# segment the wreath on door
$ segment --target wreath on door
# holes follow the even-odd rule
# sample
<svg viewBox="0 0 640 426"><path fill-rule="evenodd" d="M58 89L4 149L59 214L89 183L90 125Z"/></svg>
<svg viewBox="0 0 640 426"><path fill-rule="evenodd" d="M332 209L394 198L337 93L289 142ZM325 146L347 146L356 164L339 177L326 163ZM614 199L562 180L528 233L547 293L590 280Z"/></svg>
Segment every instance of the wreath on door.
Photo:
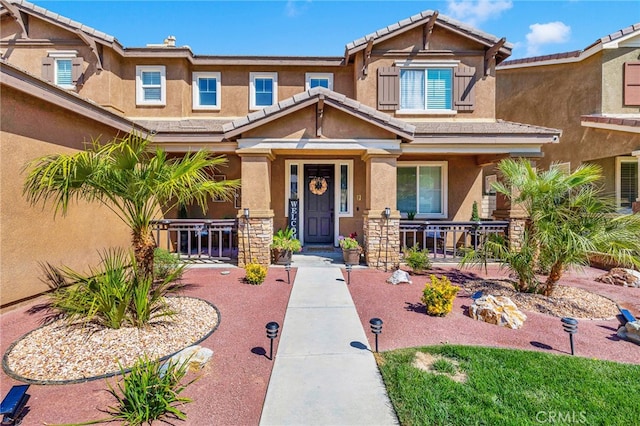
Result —
<svg viewBox="0 0 640 426"><path fill-rule="evenodd" d="M323 177L316 177L310 180L309 186L310 192L315 195L321 195L325 193L328 187L327 180Z"/></svg>

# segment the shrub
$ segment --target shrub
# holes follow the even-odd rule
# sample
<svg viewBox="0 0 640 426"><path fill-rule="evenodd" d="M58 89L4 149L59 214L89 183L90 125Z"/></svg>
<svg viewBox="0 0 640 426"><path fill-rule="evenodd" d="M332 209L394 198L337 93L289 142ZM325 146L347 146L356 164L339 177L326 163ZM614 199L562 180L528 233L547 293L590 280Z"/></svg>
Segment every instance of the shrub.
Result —
<svg viewBox="0 0 640 426"><path fill-rule="evenodd" d="M296 252L301 251L301 242L294 237L294 229L287 227L285 230L279 229L274 236L271 246L272 249L277 249L285 251Z"/></svg>
<svg viewBox="0 0 640 426"><path fill-rule="evenodd" d="M132 253L121 249L111 249L101 254L101 263L100 267L90 269L89 276L66 268L60 269L47 265L47 279L51 287L55 289L51 296L51 307L65 316L69 322L96 323L106 327L116 329L126 325L141 327L157 316L171 315L163 298L168 294L177 291L180 287L173 282L177 279L182 270L181 268L162 280L155 281L150 277L137 273L138 267Z"/></svg>
<svg viewBox="0 0 640 426"><path fill-rule="evenodd" d="M411 268L413 272L419 272L423 270L431 267L431 263L428 255L429 251L426 249L420 250L418 246L414 244L414 246L410 248L406 248L403 250L405 263Z"/></svg>
<svg viewBox="0 0 640 426"><path fill-rule="evenodd" d="M254 285L259 285L263 283L266 277L267 272L267 268L259 264L255 263L251 263L246 265L245 269L246 273L245 279L247 283Z"/></svg>
<svg viewBox="0 0 640 426"><path fill-rule="evenodd" d="M426 306L427 314L435 316L444 316L452 311L453 302L459 289L457 286L453 286L450 281L446 276L439 278L432 274L430 277L431 282L426 284L421 300Z"/></svg>
<svg viewBox="0 0 640 426"><path fill-rule="evenodd" d="M160 248L156 248L154 251L154 279L159 280L163 280L171 275L176 274L178 278L182 276L183 266L178 257L167 250Z"/></svg>
<svg viewBox="0 0 640 426"><path fill-rule="evenodd" d="M109 393L117 399L117 407L109 407L109 413L114 421L119 420L128 425L141 425L145 423L151 424L152 420L167 420L176 419L185 420L187 415L176 407L193 401L189 398L178 396L192 381L182 385L181 381L187 373L188 361L182 364L167 363L163 365L158 360L149 360L146 356L137 361L125 377L122 366L121 368L124 377L121 382L117 384L117 390L107 382L109 389Z"/></svg>

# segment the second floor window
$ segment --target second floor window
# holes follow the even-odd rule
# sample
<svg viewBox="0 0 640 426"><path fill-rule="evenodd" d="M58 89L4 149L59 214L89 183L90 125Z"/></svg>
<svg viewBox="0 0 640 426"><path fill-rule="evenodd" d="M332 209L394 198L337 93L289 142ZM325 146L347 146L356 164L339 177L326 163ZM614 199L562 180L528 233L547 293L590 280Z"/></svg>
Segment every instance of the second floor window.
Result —
<svg viewBox="0 0 640 426"><path fill-rule="evenodd" d="M79 84L81 84L81 79L83 71L83 59L77 56L77 51L49 51L47 57L42 59L42 76L45 80L53 83L60 87L73 90Z"/></svg>
<svg viewBox="0 0 640 426"><path fill-rule="evenodd" d="M404 69L400 70L400 110L417 110L421 111L436 110L452 110L452 90L453 70L450 68L429 68L425 69Z"/></svg>
<svg viewBox="0 0 640 426"><path fill-rule="evenodd" d="M277 102L277 73L250 73L250 109L259 109L276 104Z"/></svg>
<svg viewBox="0 0 640 426"><path fill-rule="evenodd" d="M311 89L315 87L323 87L333 91L333 73L305 73L305 90Z"/></svg>
<svg viewBox="0 0 640 426"><path fill-rule="evenodd" d="M136 66L136 103L139 105L166 105L166 72L164 66Z"/></svg>
<svg viewBox="0 0 640 426"><path fill-rule="evenodd" d="M192 81L193 93L193 109L203 109L216 110L220 109L220 72L194 72Z"/></svg>

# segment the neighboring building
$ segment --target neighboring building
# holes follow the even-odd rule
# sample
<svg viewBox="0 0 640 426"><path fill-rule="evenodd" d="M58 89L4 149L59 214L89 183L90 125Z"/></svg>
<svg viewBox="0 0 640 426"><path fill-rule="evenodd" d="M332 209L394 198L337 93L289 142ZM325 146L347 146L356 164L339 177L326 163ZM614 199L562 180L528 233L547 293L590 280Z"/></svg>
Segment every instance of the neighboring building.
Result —
<svg viewBox="0 0 640 426"><path fill-rule="evenodd" d="M607 193L614 195L622 211L631 212L634 203L639 203L640 170L640 22L600 39L583 50L546 56L507 61L501 63L497 69L497 117L509 120L525 119L534 124L562 129L563 135L561 143L543 147L544 157L539 160L538 165L546 170L554 162L568 171L586 162L599 164L603 168L605 177L604 188ZM635 210L640 211L640 204L636 204Z"/></svg>
<svg viewBox="0 0 640 426"><path fill-rule="evenodd" d="M24 130L5 118L8 102L31 103L31 108L54 105L71 120L89 110L93 125L63 138L76 144L93 136L108 136L129 126L153 137L154 142L175 155L202 148L228 156L230 166L217 179L242 178L242 189L235 203L211 201L210 218L241 218L244 209L249 209L250 220L239 220L238 262L241 266L250 258L264 264L269 262L268 246L274 231L287 225L288 199L300 200L299 236L303 243L337 245L339 236L357 232L369 265L396 264L400 247L399 222L410 213L417 219L469 221L473 202L482 200L482 167L509 156L539 157L544 144L559 142L559 130L496 120L496 90L495 67L511 54L511 44L432 11L425 11L347 44L342 57L195 56L188 47L177 47L172 36L162 44L126 49L113 37L26 2L1 0L0 47L2 54L2 122L3 156L9 141L24 146L17 163L47 151L32 151L29 147L60 131L61 122L29 113L21 117L42 135L21 143ZM38 262L49 261L51 252L33 257L26 253L5 263L4 252L25 243L25 239L4 237L5 204L12 203L27 208L19 193L5 188L19 186L24 179L16 170L2 184L3 247L2 288L9 286L17 271L16 263L33 266ZM52 221L49 213L32 212L44 229L59 227L63 220ZM89 252L107 244L98 237L83 247ZM117 122L104 131L98 126L106 116ZM181 213L192 218L204 217L195 207ZM77 234L93 230L93 224L75 225ZM44 244L40 235L30 235L29 246ZM35 101L30 86L42 87L43 96ZM29 223L15 224L16 234ZM391 209L390 219L383 216L386 207ZM167 212L166 218L176 217L178 212Z"/></svg>

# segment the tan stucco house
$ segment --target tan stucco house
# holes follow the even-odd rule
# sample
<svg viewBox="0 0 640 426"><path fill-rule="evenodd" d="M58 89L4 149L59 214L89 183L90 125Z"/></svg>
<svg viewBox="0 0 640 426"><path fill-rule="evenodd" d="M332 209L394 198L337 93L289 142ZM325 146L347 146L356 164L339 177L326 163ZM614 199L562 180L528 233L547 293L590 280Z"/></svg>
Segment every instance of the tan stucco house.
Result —
<svg viewBox="0 0 640 426"><path fill-rule="evenodd" d="M108 213L86 205L67 218L52 219L51 211L28 207L21 194L23 163L40 154L80 148L83 141L137 129L174 155L203 148L228 156L230 166L212 179L240 178L243 186L233 202L211 201L207 217L195 208L165 213L166 224L178 216L201 220L233 219L236 223L238 265L253 261L269 264L269 246L274 231L289 225L289 200L298 200L298 235L306 247L316 244L337 246L339 236L357 232L368 265L397 264L401 243L401 223L410 215L419 221L469 221L474 200L480 202L483 189L482 168L506 157L540 157L544 145L559 142L560 130L496 119L496 67L511 54L511 44L433 11L422 12L346 44L343 55L332 57L203 56L194 54L188 47L179 47L172 36L159 45L131 48L123 47L116 38L24 1L1 0L0 34L2 101L2 305L44 290L36 275L38 262L76 264L90 261L97 248L128 242L126 233Z"/></svg>
<svg viewBox="0 0 640 426"><path fill-rule="evenodd" d="M497 69L497 116L507 120L525 119L534 124L562 129L562 143L543 146L544 156L537 162L540 167L547 168L554 163L568 170L573 170L583 162L596 163L602 166L606 180L604 184L606 192L615 196L621 211L631 212L634 202L639 212L640 164L640 22L599 39L583 50L502 62Z"/></svg>

